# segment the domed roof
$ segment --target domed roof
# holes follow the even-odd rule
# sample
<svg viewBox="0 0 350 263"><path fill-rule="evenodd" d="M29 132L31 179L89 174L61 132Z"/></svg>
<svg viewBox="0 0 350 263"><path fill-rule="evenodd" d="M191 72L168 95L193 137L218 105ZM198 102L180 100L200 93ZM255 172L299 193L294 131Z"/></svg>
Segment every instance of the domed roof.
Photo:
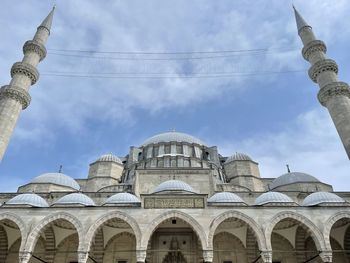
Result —
<svg viewBox="0 0 350 263"><path fill-rule="evenodd" d="M143 142L142 146L145 146L151 144L156 144L162 142L173 142L171 141L180 142L186 142L192 144L192 143L202 145L204 145L204 143L200 140L197 138L185 133L175 132L165 132L167 133L162 133L149 138Z"/></svg>
<svg viewBox="0 0 350 263"><path fill-rule="evenodd" d="M290 172L292 173L287 173L280 176L273 180L272 184L270 186L271 190L280 186L287 185L295 183L301 183L316 182L320 182L318 179L310 175L305 173L295 172Z"/></svg>
<svg viewBox="0 0 350 263"><path fill-rule="evenodd" d="M53 204L54 205L68 205L77 204L85 206L95 206L95 204L93 200L89 197L84 194L80 193L72 193L62 197Z"/></svg>
<svg viewBox="0 0 350 263"><path fill-rule="evenodd" d="M5 203L5 205L28 205L34 207L47 207L49 206L45 199L36 194L30 193L23 193L25 194L20 194L14 197Z"/></svg>
<svg viewBox="0 0 350 263"><path fill-rule="evenodd" d="M166 181L157 186L155 190L154 189L154 193L165 191L183 191L195 193L191 186L184 182L179 180L169 180L167 181Z"/></svg>
<svg viewBox="0 0 350 263"><path fill-rule="evenodd" d="M208 198L207 202L210 203L245 203L239 196L233 193L229 192L219 192Z"/></svg>
<svg viewBox="0 0 350 263"><path fill-rule="evenodd" d="M316 192L309 195L303 200L302 205L305 206L313 206L318 205L324 203L345 203L345 200L342 198L333 193L325 192Z"/></svg>
<svg viewBox="0 0 350 263"><path fill-rule="evenodd" d="M111 154L107 154L103 155L96 160L95 162L115 162L121 164L122 164L122 162L119 157L116 156L110 153Z"/></svg>
<svg viewBox="0 0 350 263"><path fill-rule="evenodd" d="M135 195L128 193L122 192L124 193L118 193L113 195L106 200L105 204L136 204L140 203L140 201Z"/></svg>
<svg viewBox="0 0 350 263"><path fill-rule="evenodd" d="M246 154L242 153L240 153L236 152L236 153L226 159L225 163L229 163L233 161L252 161L251 157Z"/></svg>
<svg viewBox="0 0 350 263"><path fill-rule="evenodd" d="M79 190L80 188L79 184L72 178L62 173L45 173L34 178L31 182L32 183L39 183L54 184L62 186L64 186L72 188L76 190Z"/></svg>
<svg viewBox="0 0 350 263"><path fill-rule="evenodd" d="M294 202L290 197L285 194L277 192L267 192L260 195L260 196L256 198L255 203L255 205L262 205L270 203L294 203Z"/></svg>

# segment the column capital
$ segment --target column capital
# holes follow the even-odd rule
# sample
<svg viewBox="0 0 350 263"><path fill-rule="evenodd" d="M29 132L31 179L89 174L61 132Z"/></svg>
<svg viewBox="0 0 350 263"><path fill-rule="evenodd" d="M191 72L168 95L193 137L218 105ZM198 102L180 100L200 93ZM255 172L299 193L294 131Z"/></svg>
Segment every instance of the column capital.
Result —
<svg viewBox="0 0 350 263"><path fill-rule="evenodd" d="M323 262L328 263L332 263L332 251L321 251L319 255Z"/></svg>
<svg viewBox="0 0 350 263"><path fill-rule="evenodd" d="M213 250L203 250L203 258L205 263L213 262Z"/></svg>
<svg viewBox="0 0 350 263"><path fill-rule="evenodd" d="M78 251L78 263L87 263L88 258L89 254L89 252L85 251Z"/></svg>
<svg viewBox="0 0 350 263"><path fill-rule="evenodd" d="M145 250L136 250L136 255L137 263L144 263L146 259L147 253L147 251Z"/></svg>
<svg viewBox="0 0 350 263"><path fill-rule="evenodd" d="M260 254L262 259L264 263L272 263L272 251L261 251L261 253Z"/></svg>
<svg viewBox="0 0 350 263"><path fill-rule="evenodd" d="M31 253L27 251L19 251L19 262L22 263L28 263L31 257Z"/></svg>
<svg viewBox="0 0 350 263"><path fill-rule="evenodd" d="M349 98L350 98L350 90L348 84L344 82L333 82L331 83L326 85L319 90L318 95L318 99L321 104L322 105L326 107L328 101L335 96L345 96Z"/></svg>

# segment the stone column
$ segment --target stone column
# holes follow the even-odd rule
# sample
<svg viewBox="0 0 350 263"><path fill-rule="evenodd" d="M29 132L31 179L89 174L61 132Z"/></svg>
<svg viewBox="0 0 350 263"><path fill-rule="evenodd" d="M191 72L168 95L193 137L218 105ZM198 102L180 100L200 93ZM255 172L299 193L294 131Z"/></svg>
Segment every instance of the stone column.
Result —
<svg viewBox="0 0 350 263"><path fill-rule="evenodd" d="M26 251L19 251L19 262L22 263L28 263L31 257L31 253Z"/></svg>
<svg viewBox="0 0 350 263"><path fill-rule="evenodd" d="M323 262L328 263L332 263L332 251L323 251L319 254L321 255L319 255Z"/></svg>
<svg viewBox="0 0 350 263"><path fill-rule="evenodd" d="M89 252L85 251L78 251L78 263L87 263L89 254Z"/></svg>
<svg viewBox="0 0 350 263"><path fill-rule="evenodd" d="M272 251L261 251L261 255L260 253L262 259L264 263L272 263Z"/></svg>
<svg viewBox="0 0 350 263"><path fill-rule="evenodd" d="M136 250L136 253L137 263L144 263L146 259L147 251L145 250Z"/></svg>
<svg viewBox="0 0 350 263"><path fill-rule="evenodd" d="M203 255L204 263L212 263L213 261L213 250L203 250Z"/></svg>

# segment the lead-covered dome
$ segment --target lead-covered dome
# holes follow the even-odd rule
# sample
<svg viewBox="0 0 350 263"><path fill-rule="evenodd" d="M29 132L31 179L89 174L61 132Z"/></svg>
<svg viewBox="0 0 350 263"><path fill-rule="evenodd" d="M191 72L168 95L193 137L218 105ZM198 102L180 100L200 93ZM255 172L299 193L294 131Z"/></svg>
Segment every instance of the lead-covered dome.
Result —
<svg viewBox="0 0 350 263"><path fill-rule="evenodd" d="M182 181L178 180L168 180L170 181L166 181L157 186L153 193L156 193L166 191L182 191L194 193L194 191L190 185Z"/></svg>
<svg viewBox="0 0 350 263"><path fill-rule="evenodd" d="M320 181L316 178L308 174L299 172L290 172L292 173L287 173L280 176L274 180L273 181L270 186L271 189L274 189L281 186L297 183L319 183Z"/></svg>
<svg viewBox="0 0 350 263"><path fill-rule="evenodd" d="M122 193L118 193L113 195L106 200L105 204L107 205L130 204L140 204L141 202L135 195L128 193L124 192Z"/></svg>
<svg viewBox="0 0 350 263"><path fill-rule="evenodd" d="M204 145L204 143L199 139L195 137L185 133L175 132L165 132L167 133L162 133L149 138L141 145L144 146L151 144L155 144L163 142L186 142L191 144L195 144Z"/></svg>
<svg viewBox="0 0 350 263"><path fill-rule="evenodd" d="M93 200L89 197L84 194L80 193L71 193L73 194L69 194L62 197L55 202L54 202L53 206L58 205L74 205L91 206L95 206L95 204Z"/></svg>
<svg viewBox="0 0 350 263"><path fill-rule="evenodd" d="M21 206L21 205L25 206L40 207L47 207L49 206L47 202L40 196L36 194L30 193L24 193L26 194L21 194L14 197L8 201L4 204L5 206L8 205L13 206L11 205L17 206Z"/></svg>
<svg viewBox="0 0 350 263"><path fill-rule="evenodd" d="M239 153L237 152L231 156L227 158L225 162L226 164L234 161L252 161L251 157L246 154L242 153Z"/></svg>
<svg viewBox="0 0 350 263"><path fill-rule="evenodd" d="M103 155L96 160L95 162L113 162L117 163L122 164L122 162L118 156L117 158L117 156L110 153L111 154L107 154Z"/></svg>
<svg viewBox="0 0 350 263"><path fill-rule="evenodd" d="M54 184L62 186L69 187L76 190L79 190L80 188L79 184L72 178L62 173L45 173L34 178L31 182L31 183L48 184Z"/></svg>
<svg viewBox="0 0 350 263"><path fill-rule="evenodd" d="M255 205L259 205L274 204L291 204L295 202L290 198L290 197L285 194L277 192L266 192L257 197L255 201Z"/></svg>
<svg viewBox="0 0 350 263"><path fill-rule="evenodd" d="M337 195L333 193L325 192L316 192L307 196L304 200L302 204L304 206L313 206L323 204L344 204L345 202L345 200Z"/></svg>
<svg viewBox="0 0 350 263"><path fill-rule="evenodd" d="M233 193L229 192L219 192L208 198L207 202L210 203L232 203L245 204L245 202L237 195Z"/></svg>

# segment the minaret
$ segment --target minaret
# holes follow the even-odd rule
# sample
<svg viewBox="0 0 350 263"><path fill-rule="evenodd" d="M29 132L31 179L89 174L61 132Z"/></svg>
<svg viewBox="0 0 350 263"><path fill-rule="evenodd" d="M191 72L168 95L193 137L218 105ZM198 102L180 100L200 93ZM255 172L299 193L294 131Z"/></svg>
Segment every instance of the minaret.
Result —
<svg viewBox="0 0 350 263"><path fill-rule="evenodd" d="M320 89L318 93L318 99L321 104L322 105L327 108L334 123L349 158L350 160L350 90L347 83L339 81L337 75L338 71L338 67L335 61L326 57L326 46L324 42L316 39L311 26L309 26L301 16L298 11L294 7L296 21L299 35L304 45L302 52L304 59L310 62L311 66L308 73L310 78L319 85Z"/></svg>
<svg viewBox="0 0 350 263"><path fill-rule="evenodd" d="M0 88L0 161L2 160L10 139L15 127L21 111L27 108L30 104L31 98L28 92L31 86L35 84L39 77L39 73L36 67L37 67L38 63L44 59L46 55L46 51L45 44L49 36L55 7L54 7L38 28L33 40L29 40L24 44L23 49L24 56L22 61L14 63L11 69L11 75L12 79L9 85L4 86Z"/></svg>

